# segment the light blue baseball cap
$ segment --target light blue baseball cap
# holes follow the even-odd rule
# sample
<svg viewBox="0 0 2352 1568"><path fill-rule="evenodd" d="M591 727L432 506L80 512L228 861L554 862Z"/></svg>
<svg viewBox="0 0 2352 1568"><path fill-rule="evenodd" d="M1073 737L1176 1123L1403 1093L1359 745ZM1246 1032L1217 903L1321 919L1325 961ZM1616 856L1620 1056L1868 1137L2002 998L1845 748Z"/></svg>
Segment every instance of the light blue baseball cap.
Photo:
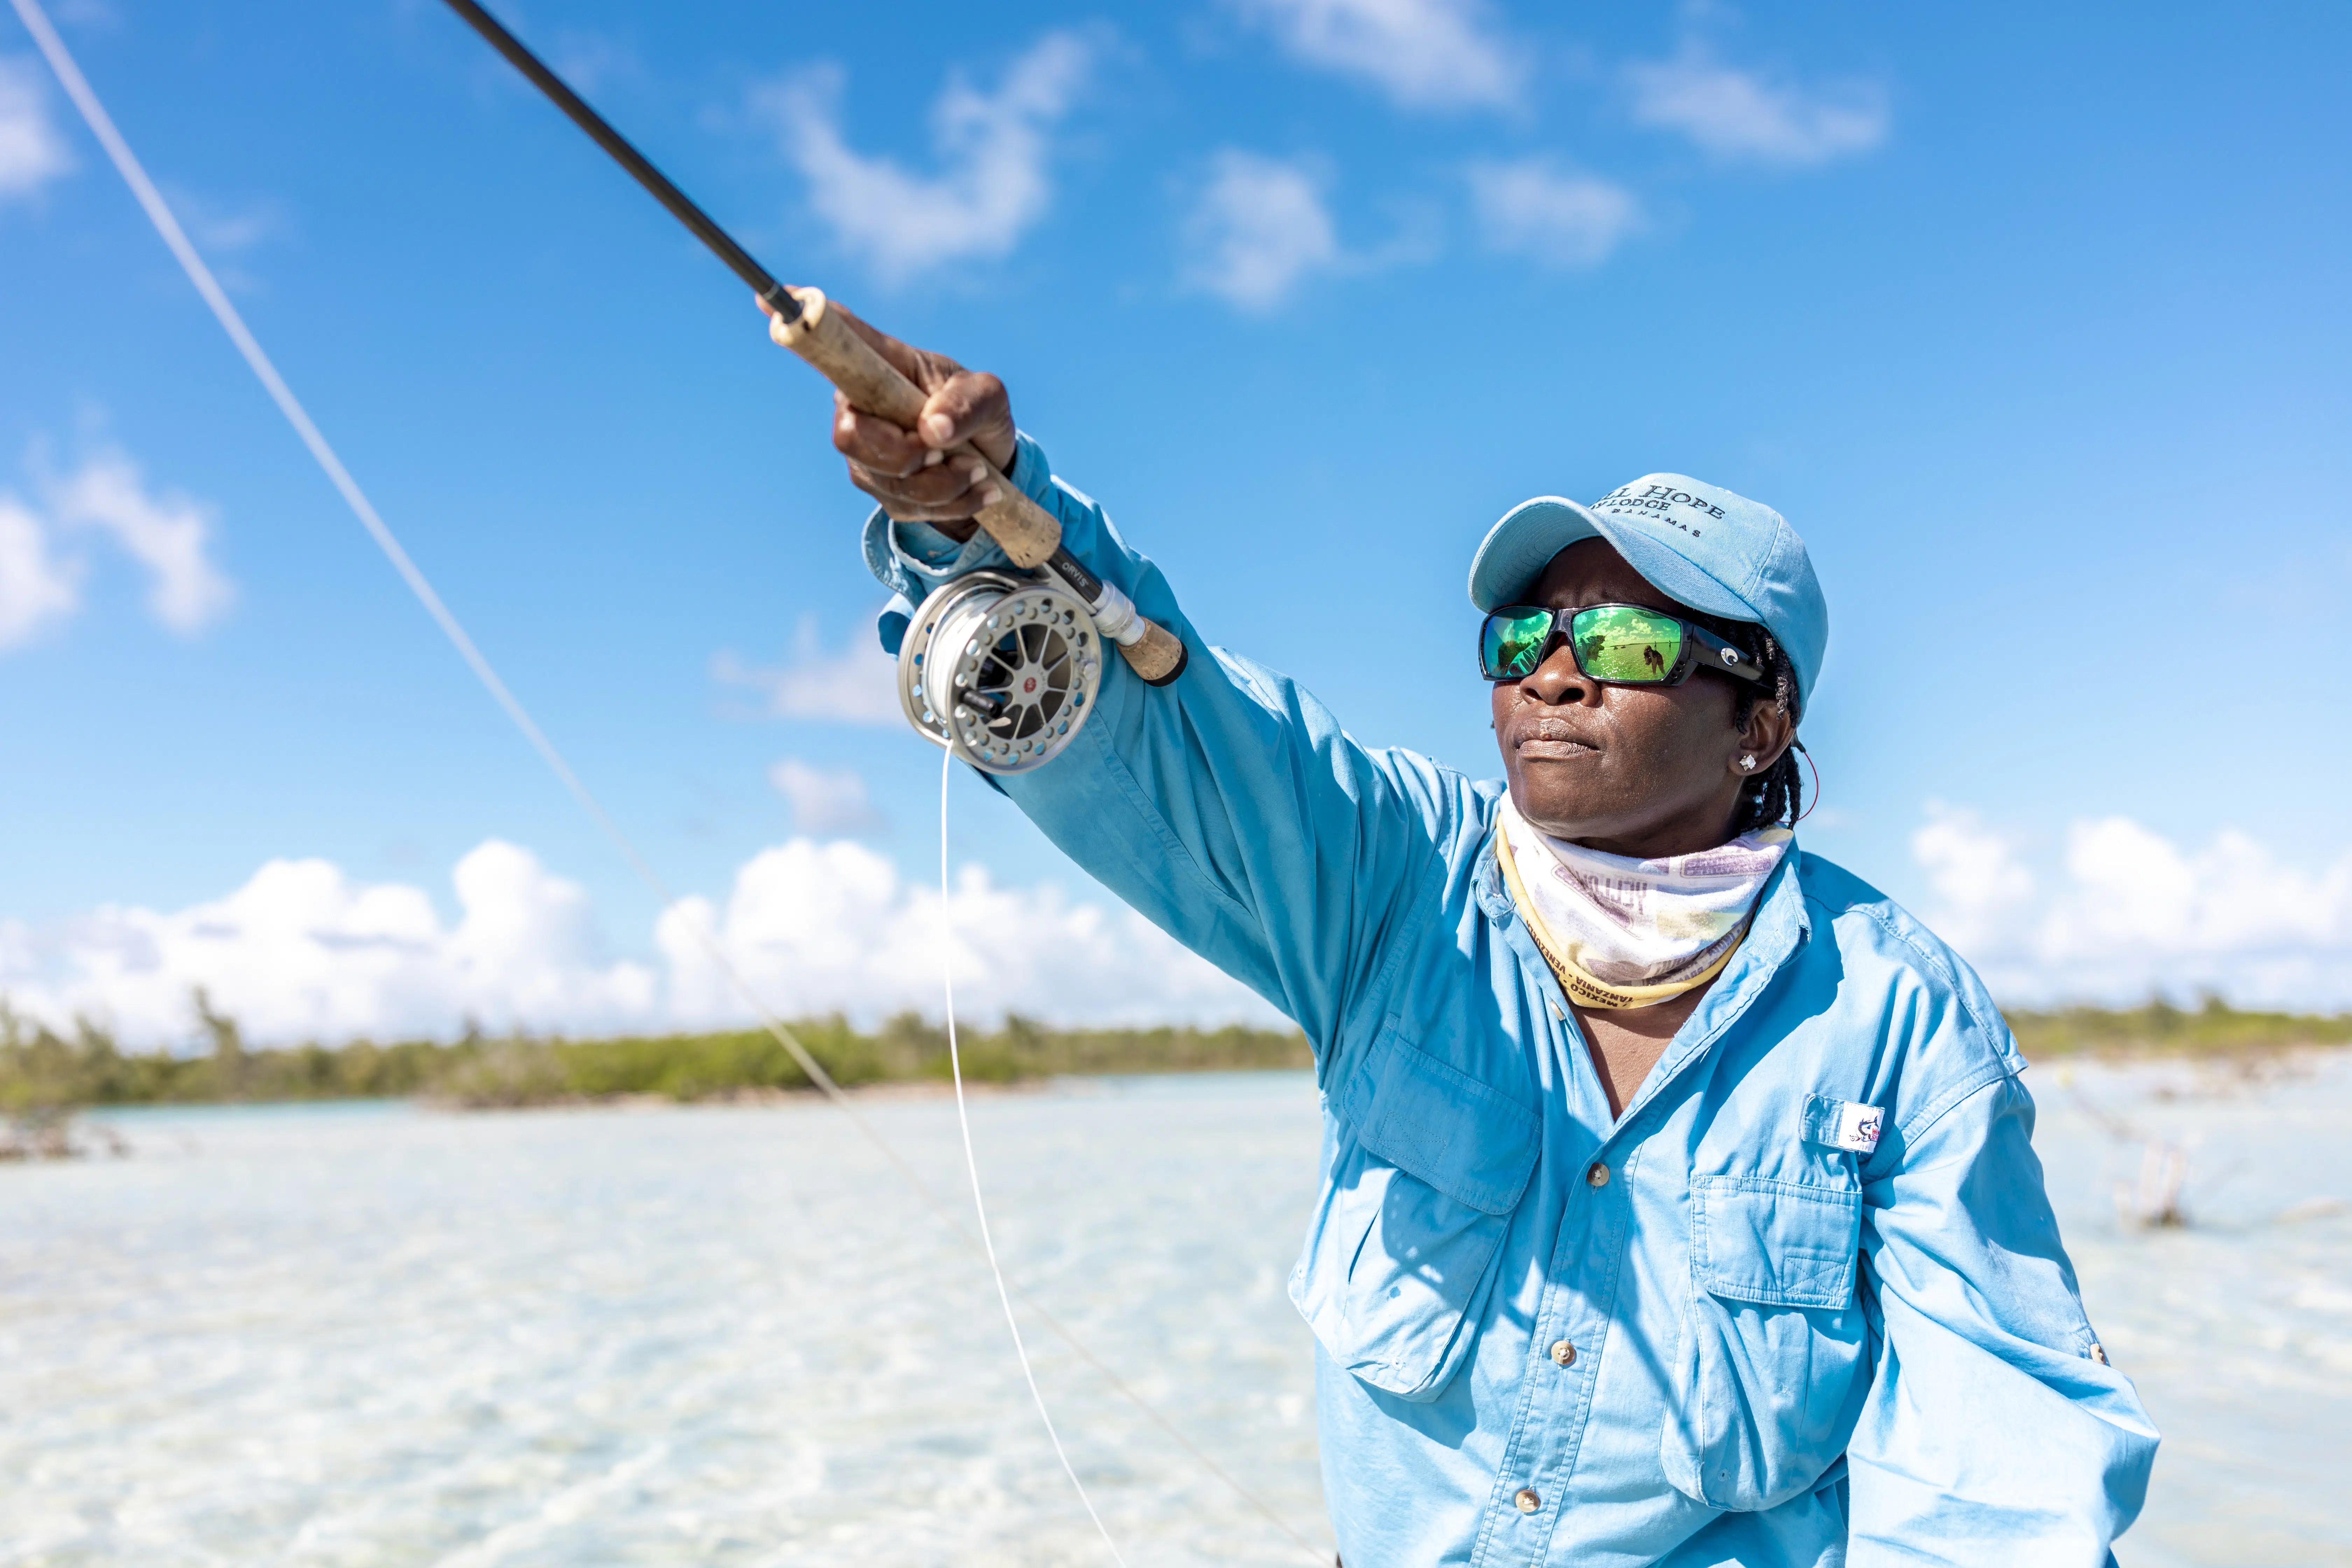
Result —
<svg viewBox="0 0 2352 1568"><path fill-rule="evenodd" d="M1779 512L1727 490L1676 474L1658 472L1621 486L1588 507L1553 495L1535 498L1512 508L1489 531L1474 559L1469 577L1469 598L1482 613L1523 602L1559 552L1588 537L1604 538L1650 584L1681 604L1709 615L1762 625L1785 649L1796 674L1800 711L1811 702L1828 634L1827 605L1804 543Z"/></svg>

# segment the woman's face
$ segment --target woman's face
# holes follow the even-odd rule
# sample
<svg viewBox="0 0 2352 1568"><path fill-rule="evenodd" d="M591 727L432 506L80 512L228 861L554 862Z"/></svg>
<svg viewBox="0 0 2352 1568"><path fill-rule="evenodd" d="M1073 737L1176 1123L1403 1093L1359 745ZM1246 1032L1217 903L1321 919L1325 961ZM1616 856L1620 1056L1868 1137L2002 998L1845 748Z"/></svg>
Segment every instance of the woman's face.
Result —
<svg viewBox="0 0 2352 1568"><path fill-rule="evenodd" d="M1735 683L1729 677L1704 671L1675 687L1602 684L1582 675L1562 637L1534 673L1492 684L1494 727L1514 804L1529 823L1554 837L1602 851L1647 858L1695 852L1727 841L1744 787L1775 763L1794 730L1774 701L1759 702L1745 727L1734 725ZM1553 559L1526 601L1557 610L1622 602L1685 616L1694 613L1649 585L1606 541L1590 538L1564 550ZM1742 755L1755 758L1752 770L1738 767Z"/></svg>

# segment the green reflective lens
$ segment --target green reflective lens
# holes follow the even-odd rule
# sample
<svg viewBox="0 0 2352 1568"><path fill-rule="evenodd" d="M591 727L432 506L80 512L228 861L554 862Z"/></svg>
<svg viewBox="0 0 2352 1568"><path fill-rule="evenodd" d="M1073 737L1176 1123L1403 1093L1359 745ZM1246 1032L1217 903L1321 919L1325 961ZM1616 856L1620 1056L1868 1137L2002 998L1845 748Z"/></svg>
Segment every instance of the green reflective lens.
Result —
<svg viewBox="0 0 2352 1568"><path fill-rule="evenodd" d="M1549 610L1522 606L1508 606L1489 616L1484 625L1481 647L1483 669L1489 679L1524 677L1535 669L1552 631L1555 618Z"/></svg>
<svg viewBox="0 0 2352 1568"><path fill-rule="evenodd" d="M1577 612L1569 624L1580 669L1594 679L1654 684L1668 679L1682 656L1683 629L1678 620L1627 605L1601 605Z"/></svg>

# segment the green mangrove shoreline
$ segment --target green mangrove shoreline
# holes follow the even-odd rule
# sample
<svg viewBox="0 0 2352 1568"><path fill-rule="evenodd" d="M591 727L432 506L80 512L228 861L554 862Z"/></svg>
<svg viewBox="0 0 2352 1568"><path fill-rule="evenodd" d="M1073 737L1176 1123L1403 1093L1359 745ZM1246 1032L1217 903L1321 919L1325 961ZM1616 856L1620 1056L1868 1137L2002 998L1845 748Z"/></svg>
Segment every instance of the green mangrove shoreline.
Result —
<svg viewBox="0 0 2352 1568"><path fill-rule="evenodd" d="M87 1021L62 1034L0 1007L0 1110L17 1145L28 1148L79 1111L101 1107L408 1098L456 1108L523 1107L652 1097L685 1102L810 1090L814 1086L785 1047L762 1029L580 1039L527 1035L255 1048L199 995L193 1049L126 1051L107 1030ZM997 1085L1066 1076L1307 1068L1312 1058L1302 1034L1248 1028L1053 1029L1016 1016L993 1028L959 1026L959 1048L966 1079ZM2029 1060L2086 1057L2242 1060L2352 1043L2352 1017L2239 1011L2214 1001L2186 1010L2158 1000L2139 1008L2011 1011L2006 1016ZM838 1016L794 1023L793 1031L834 1079L846 1087L945 1083L950 1074L946 1029L910 1013L863 1032Z"/></svg>
<svg viewBox="0 0 2352 1568"><path fill-rule="evenodd" d="M789 1049L764 1029L601 1038L469 1034L461 1039L250 1048L237 1026L197 999L200 1036L192 1051L128 1051L106 1030L85 1020L64 1035L0 1008L0 1116L39 1122L100 1107L411 1098L461 1108L513 1107L649 1097L690 1101L814 1089ZM958 1024L958 1049L966 1080L994 1085L1064 1076L1307 1068L1312 1053L1298 1032L1244 1028L1050 1029L1015 1016L995 1027ZM845 1087L946 1083L950 1075L946 1027L908 1013L865 1032L838 1016L794 1022L792 1033L833 1079Z"/></svg>

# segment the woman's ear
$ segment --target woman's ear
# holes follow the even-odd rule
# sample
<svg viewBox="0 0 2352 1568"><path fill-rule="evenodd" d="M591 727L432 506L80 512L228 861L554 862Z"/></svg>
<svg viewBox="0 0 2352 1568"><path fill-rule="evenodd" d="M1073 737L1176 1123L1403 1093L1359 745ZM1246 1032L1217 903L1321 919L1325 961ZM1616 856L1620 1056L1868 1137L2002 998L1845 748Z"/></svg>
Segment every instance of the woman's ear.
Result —
<svg viewBox="0 0 2352 1568"><path fill-rule="evenodd" d="M1786 709L1777 701L1759 701L1740 731L1740 752L1734 764L1744 776L1760 776L1769 772L1794 740L1796 725ZM1738 765L1752 755L1754 762L1750 767Z"/></svg>

